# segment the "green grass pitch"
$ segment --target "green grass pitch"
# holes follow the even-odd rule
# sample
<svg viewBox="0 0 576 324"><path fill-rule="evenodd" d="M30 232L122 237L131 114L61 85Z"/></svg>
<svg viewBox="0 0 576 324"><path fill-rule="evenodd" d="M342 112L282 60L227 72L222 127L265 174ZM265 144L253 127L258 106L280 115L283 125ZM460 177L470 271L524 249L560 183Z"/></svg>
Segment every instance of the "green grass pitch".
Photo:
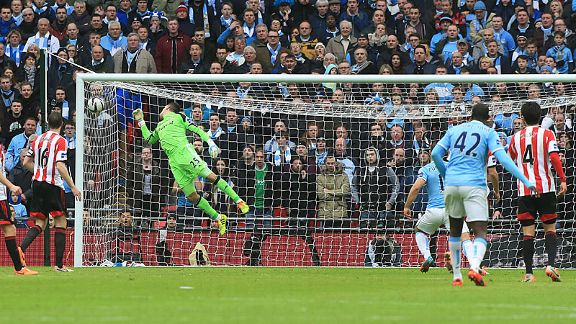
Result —
<svg viewBox="0 0 576 324"><path fill-rule="evenodd" d="M20 277L14 275L11 268L3 267L0 271L0 285L3 298L0 323L282 323L353 323L418 322L422 323L467 322L507 322L514 321L526 323L559 322L576 322L576 271L562 271L562 283L552 283L541 270L536 270L537 282L533 284L520 283L521 270L490 270L487 287L477 287L466 279L463 287L451 287L451 274L444 269L432 269L424 275L416 269L256 268L91 268L76 269L75 273L55 273L51 268L36 268L42 273L36 277Z"/></svg>

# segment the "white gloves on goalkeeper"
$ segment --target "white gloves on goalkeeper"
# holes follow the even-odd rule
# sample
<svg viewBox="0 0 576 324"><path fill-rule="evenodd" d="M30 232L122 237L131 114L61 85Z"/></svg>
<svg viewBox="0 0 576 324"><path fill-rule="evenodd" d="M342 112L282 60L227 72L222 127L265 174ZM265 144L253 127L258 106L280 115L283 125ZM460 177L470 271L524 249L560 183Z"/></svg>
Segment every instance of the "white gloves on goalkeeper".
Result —
<svg viewBox="0 0 576 324"><path fill-rule="evenodd" d="M144 114L142 110L141 109L137 109L133 111L133 115L134 119L138 122L139 126L143 126L141 125L145 122L144 119Z"/></svg>
<svg viewBox="0 0 576 324"><path fill-rule="evenodd" d="M209 148L208 150L209 154L213 159L218 157L220 153L220 150L216 144L211 140L209 141L208 142Z"/></svg>

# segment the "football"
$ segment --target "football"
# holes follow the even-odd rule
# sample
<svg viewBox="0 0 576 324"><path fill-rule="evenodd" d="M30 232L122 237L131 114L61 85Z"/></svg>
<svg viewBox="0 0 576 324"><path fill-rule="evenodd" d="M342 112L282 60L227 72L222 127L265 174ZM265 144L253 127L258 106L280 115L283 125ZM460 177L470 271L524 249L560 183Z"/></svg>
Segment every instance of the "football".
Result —
<svg viewBox="0 0 576 324"><path fill-rule="evenodd" d="M87 110L97 115L104 110L105 103L103 99L99 97L91 97L87 102L86 106Z"/></svg>

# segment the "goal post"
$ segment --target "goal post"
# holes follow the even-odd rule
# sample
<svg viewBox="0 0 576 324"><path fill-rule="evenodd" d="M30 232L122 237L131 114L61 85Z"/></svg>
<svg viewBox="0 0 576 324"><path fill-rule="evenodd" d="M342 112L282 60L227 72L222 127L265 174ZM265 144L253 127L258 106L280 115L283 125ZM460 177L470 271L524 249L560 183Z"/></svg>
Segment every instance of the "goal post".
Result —
<svg viewBox="0 0 576 324"><path fill-rule="evenodd" d="M428 147L398 146L405 155L410 150L410 176L404 172L398 195L405 198L420 165L419 154L426 151L443 135L447 128L465 120L474 101L489 102L495 115L504 116L497 128L503 136L510 136L513 129L513 118L525 100L537 100L545 110L573 116L576 99L576 75L565 74L505 75L351 75L149 74L95 74L79 73L76 82L76 111L77 143L87 143L76 147L76 184L84 199L75 205L74 267L91 266L124 259L126 254L139 255L133 261L147 265L158 265L158 243L167 242L164 247L170 250L172 265L189 265L188 257L199 243L205 246L212 263L218 265L258 264L288 266L326 265L333 266L363 266L374 255L369 246L386 233L387 247L377 247L386 250L392 260L387 264L399 266L415 266L422 261L413 238L414 222L401 217L402 200L397 199L387 215L386 201L372 201L371 190L384 197L390 197L393 184L376 182L382 191L363 184L360 173L366 163L364 152L373 145L370 132L371 125L381 125L382 147L375 147L384 163L380 167L397 171L394 144L388 148L387 142L420 141L413 139L418 127L423 130ZM267 190L273 191L273 206L265 206L266 215L243 216L235 213L234 205L208 184L201 183L213 203L232 214L229 233L221 238L211 228L207 217L198 214L192 206L184 207L184 216L175 211L180 206L171 190L174 181L163 153L155 146L152 152L160 170L159 182L168 187L155 192L157 185L143 177L129 179L136 160L145 144L122 114L145 105L148 125L154 128L164 104L171 101L183 102L189 118L194 106L200 106L204 130L210 130L209 114L216 114L224 126L227 110L235 110L238 129L245 117L252 132L222 140L222 149L230 185L244 193L249 179L239 176L243 147L266 148L266 141L285 131L275 132L274 123L279 120L286 124L289 150L265 151L265 158L273 168L274 179ZM328 155L335 155L349 182L345 199L320 197L317 192L321 164L314 157L314 183L296 181L297 176L291 176L291 162L298 156L297 145L304 145L308 151L322 140L329 143ZM491 266L514 267L518 265L518 225L515 219L515 181L499 168L503 198L507 207L500 207L507 221L493 221ZM138 237L133 233L122 238L139 247L118 257L118 214L126 210L137 210ZM576 251L571 251L575 215L564 213L562 233L566 233L566 245L559 244L559 256L568 267L576 267ZM103 113L88 112L84 105L88 98L102 96L107 104ZM135 208L128 202L143 196L160 195L162 201ZM166 219L173 213L178 215L178 228L166 231ZM339 125L344 125L344 155L338 155ZM438 254L446 250L445 231L441 231L438 240ZM406 137L397 141L390 136L398 124ZM565 166L569 179L574 180L573 155ZM316 125L317 138L302 137L310 125ZM567 209L574 204L573 195L560 203ZM414 210L416 217L426 203L420 194L420 209ZM327 219L321 206L331 206ZM539 94L530 94L531 84L538 88ZM344 214L333 222L340 210ZM574 142L573 130L568 141ZM306 209L305 214L294 210ZM297 194L306 191L311 195ZM216 172L216 165L209 166Z"/></svg>

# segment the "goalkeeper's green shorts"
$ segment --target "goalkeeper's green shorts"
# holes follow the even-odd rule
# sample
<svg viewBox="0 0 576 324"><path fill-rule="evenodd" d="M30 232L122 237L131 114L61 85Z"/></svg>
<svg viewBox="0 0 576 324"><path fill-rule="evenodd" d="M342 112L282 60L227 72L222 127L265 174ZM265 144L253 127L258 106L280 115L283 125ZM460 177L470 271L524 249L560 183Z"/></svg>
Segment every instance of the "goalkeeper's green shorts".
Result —
<svg viewBox="0 0 576 324"><path fill-rule="evenodd" d="M212 173L205 161L204 161L196 154L191 152L192 148L191 145L187 145L185 149L180 151L175 155L170 157L169 161L170 167L176 181L187 197L192 193L196 191L194 182L197 177L206 177Z"/></svg>

